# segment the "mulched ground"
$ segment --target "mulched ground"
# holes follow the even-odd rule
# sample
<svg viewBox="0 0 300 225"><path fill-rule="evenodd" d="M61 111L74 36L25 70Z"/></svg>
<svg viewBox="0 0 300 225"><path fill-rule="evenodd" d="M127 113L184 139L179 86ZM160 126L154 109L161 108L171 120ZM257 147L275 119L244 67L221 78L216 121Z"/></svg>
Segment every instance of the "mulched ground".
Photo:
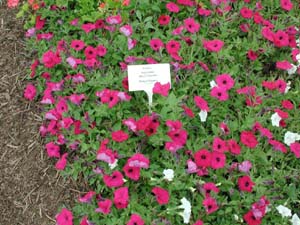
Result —
<svg viewBox="0 0 300 225"><path fill-rule="evenodd" d="M3 2L0 1L0 128L0 225L50 225L55 224L54 218L57 210L65 204L68 208L73 200L77 198L79 189L75 183L71 181L65 181L59 176L54 168L54 162L48 159L42 146L42 142L39 136L38 131L42 119L39 112L37 105L30 104L22 98L24 87L26 83L26 70L32 61L28 56L25 56L24 43L24 33L22 26L22 21L15 19L16 10L8 10Z"/></svg>

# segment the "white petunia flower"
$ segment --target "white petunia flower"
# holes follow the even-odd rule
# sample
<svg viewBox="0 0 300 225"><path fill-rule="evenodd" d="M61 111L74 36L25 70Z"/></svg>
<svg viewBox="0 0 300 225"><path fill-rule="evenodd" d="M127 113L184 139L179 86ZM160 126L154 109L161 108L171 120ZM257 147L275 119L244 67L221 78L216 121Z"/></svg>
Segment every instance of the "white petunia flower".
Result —
<svg viewBox="0 0 300 225"><path fill-rule="evenodd" d="M169 181L172 181L174 177L174 170L170 169L165 169L163 172L164 175L163 179L165 179Z"/></svg>
<svg viewBox="0 0 300 225"><path fill-rule="evenodd" d="M211 82L210 80L210 85L211 89L215 87L217 87L217 85L215 81L213 79Z"/></svg>
<svg viewBox="0 0 300 225"><path fill-rule="evenodd" d="M280 205L276 207L277 211L281 214L282 217L288 217L292 216L291 210L288 208L282 205Z"/></svg>
<svg viewBox="0 0 300 225"><path fill-rule="evenodd" d="M289 75L295 74L295 73L297 70L297 66L296 66L293 64L291 64L292 68L288 69L287 71Z"/></svg>
<svg viewBox="0 0 300 225"><path fill-rule="evenodd" d="M275 113L271 116L271 121L273 126L279 127L280 126L280 122L282 118L281 118L277 112Z"/></svg>
<svg viewBox="0 0 300 225"><path fill-rule="evenodd" d="M203 110L201 110L199 114L201 122L205 122L207 118L207 111Z"/></svg>
<svg viewBox="0 0 300 225"><path fill-rule="evenodd" d="M184 211L179 213L180 216L182 216L185 224L189 223L190 218L191 214L191 205L189 201L188 201L185 197L181 199L181 203L183 203L177 208L181 208L185 210Z"/></svg>
<svg viewBox="0 0 300 225"><path fill-rule="evenodd" d="M291 86L291 82L289 81L288 80L287 85L284 92L285 94L288 93L288 92L291 88L290 84Z"/></svg>
<svg viewBox="0 0 300 225"><path fill-rule="evenodd" d="M297 214L295 214L291 217L293 218L290 220L292 224L293 225L300 225L300 220Z"/></svg>
<svg viewBox="0 0 300 225"><path fill-rule="evenodd" d="M297 133L295 133L288 131L285 134L284 139L284 143L289 146L293 143L299 140L300 140L300 135Z"/></svg>
<svg viewBox="0 0 300 225"><path fill-rule="evenodd" d="M117 158L114 163L110 164L108 164L110 168L110 169L114 169L118 164L117 165L118 161Z"/></svg>
<svg viewBox="0 0 300 225"><path fill-rule="evenodd" d="M300 65L300 54L297 54L296 57L296 59Z"/></svg>

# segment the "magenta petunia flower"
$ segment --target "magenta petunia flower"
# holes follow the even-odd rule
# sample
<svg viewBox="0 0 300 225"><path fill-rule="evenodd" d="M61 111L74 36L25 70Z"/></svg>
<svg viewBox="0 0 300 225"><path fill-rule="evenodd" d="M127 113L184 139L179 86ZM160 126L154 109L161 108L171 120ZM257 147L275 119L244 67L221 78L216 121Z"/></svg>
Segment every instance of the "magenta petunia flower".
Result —
<svg viewBox="0 0 300 225"><path fill-rule="evenodd" d="M47 146L45 146L47 151L48 157L51 157L60 158L60 147L57 145L53 143L55 142L50 142L45 145Z"/></svg>
<svg viewBox="0 0 300 225"><path fill-rule="evenodd" d="M251 19L253 16L253 11L246 7L243 7L240 11L241 16L246 19Z"/></svg>
<svg viewBox="0 0 300 225"><path fill-rule="evenodd" d="M79 202L84 203L90 203L93 197L93 196L97 193L93 191L89 191L89 192L85 194L85 195L79 198Z"/></svg>
<svg viewBox="0 0 300 225"><path fill-rule="evenodd" d="M55 216L56 221L57 225L73 225L73 217L72 212L65 208L63 208L60 213Z"/></svg>
<svg viewBox="0 0 300 225"><path fill-rule="evenodd" d="M210 40L212 41L207 40L203 40L202 45L203 43L203 46L207 51L212 52L219 52L222 48L224 44L224 42L220 40Z"/></svg>
<svg viewBox="0 0 300 225"><path fill-rule="evenodd" d="M281 8L287 11L288 11L292 10L293 6L293 3L289 0L280 0L280 4Z"/></svg>
<svg viewBox="0 0 300 225"><path fill-rule="evenodd" d="M180 11L180 7L176 4L172 2L168 2L166 5L167 10L170 12L178 13Z"/></svg>
<svg viewBox="0 0 300 225"><path fill-rule="evenodd" d="M132 167L147 168L145 169L149 168L150 163L149 159L144 156L144 155L140 153L137 153L135 154L131 157L129 158L127 162L130 167Z"/></svg>
<svg viewBox="0 0 300 225"><path fill-rule="evenodd" d="M165 26L169 24L171 17L167 15L162 15L158 18L158 22L161 26Z"/></svg>
<svg viewBox="0 0 300 225"><path fill-rule="evenodd" d="M104 214L106 215L110 213L111 211L112 201L109 199L104 199L106 200L98 201L97 205L98 203L98 208L95 209L95 212L99 212Z"/></svg>
<svg viewBox="0 0 300 225"><path fill-rule="evenodd" d="M72 40L71 44L71 48L72 48L77 51L79 51L83 49L84 49L85 45L84 41L80 40Z"/></svg>
<svg viewBox="0 0 300 225"><path fill-rule="evenodd" d="M242 131L240 135L240 141L245 145L250 148L255 148L258 144L258 142L254 134L250 131Z"/></svg>
<svg viewBox="0 0 300 225"><path fill-rule="evenodd" d="M164 43L160 40L162 39L155 38L153 39L151 39L149 43L150 43L150 47L155 51L159 51L160 49L164 47Z"/></svg>
<svg viewBox="0 0 300 225"><path fill-rule="evenodd" d="M116 141L117 142L123 142L127 140L129 136L127 133L121 130L116 131L112 132L112 140Z"/></svg>
<svg viewBox="0 0 300 225"><path fill-rule="evenodd" d="M251 179L249 176L243 176L238 178L238 186L240 191L251 192L252 192L253 188L253 187L255 184Z"/></svg>
<svg viewBox="0 0 300 225"><path fill-rule="evenodd" d="M154 85L153 89L152 90L153 93L155 94L159 94L166 97L167 95L168 97L168 93L170 89L170 84L169 82L165 84L161 84L160 82L156 82Z"/></svg>
<svg viewBox="0 0 300 225"><path fill-rule="evenodd" d="M166 45L166 49L169 54L175 53L179 53L178 52L180 49L181 48L181 44L179 42L174 40L170 40Z"/></svg>
<svg viewBox="0 0 300 225"><path fill-rule="evenodd" d="M154 193L156 197L157 202L161 205L167 204L169 201L170 195L169 197L169 192L166 190L162 188L158 187L155 187L152 189L152 193Z"/></svg>
<svg viewBox="0 0 300 225"><path fill-rule="evenodd" d="M218 208L219 208L215 199L211 197L206 197L203 201L202 203L206 211L206 214L210 214L218 210Z"/></svg>
<svg viewBox="0 0 300 225"><path fill-rule="evenodd" d="M145 223L141 217L137 214L132 214L129 221L125 224L128 225L144 225Z"/></svg>
<svg viewBox="0 0 300 225"><path fill-rule="evenodd" d="M121 27L119 28L121 29L119 29L121 33L122 33L127 37L131 36L133 32L132 26L128 24L126 25L125 25Z"/></svg>
<svg viewBox="0 0 300 225"><path fill-rule="evenodd" d="M67 162L67 159L68 153L64 153L61 157L57 162L55 166L56 169L59 170L64 170L66 166Z"/></svg>
<svg viewBox="0 0 300 225"><path fill-rule="evenodd" d="M61 60L60 56L58 52L54 53L54 52L50 50L46 52L45 52L42 57L42 61L45 67L48 68L52 68L61 62Z"/></svg>
<svg viewBox="0 0 300 225"><path fill-rule="evenodd" d="M34 85L30 83L30 84L27 85L24 91L24 97L27 99L31 101L35 98L36 94L36 87Z"/></svg>
<svg viewBox="0 0 300 225"><path fill-rule="evenodd" d="M118 15L114 16L110 16L106 18L106 22L111 25L116 24L120 24L122 23L122 19L121 15Z"/></svg>
<svg viewBox="0 0 300 225"><path fill-rule="evenodd" d="M226 155L224 153L220 152L215 152L215 151L211 153L211 168L215 169L219 169L224 167L226 162Z"/></svg>
<svg viewBox="0 0 300 225"><path fill-rule="evenodd" d="M219 100L220 101L224 101L228 100L229 96L227 90L223 87L216 86L212 88L210 92L210 95L215 98Z"/></svg>
<svg viewBox="0 0 300 225"><path fill-rule="evenodd" d="M195 33L199 31L200 27L200 24L195 21L194 18L188 18L184 20L184 25L186 30L191 33Z"/></svg>
<svg viewBox="0 0 300 225"><path fill-rule="evenodd" d="M114 171L111 175L106 175L106 173L103 177L103 180L106 186L111 188L114 187L119 187L123 185L124 184L123 177L122 173L118 171Z"/></svg>
<svg viewBox="0 0 300 225"><path fill-rule="evenodd" d="M114 197L113 201L116 207L116 208L120 209L125 208L127 208L129 201L128 187L122 187L120 188L115 190L114 193Z"/></svg>
<svg viewBox="0 0 300 225"><path fill-rule="evenodd" d="M194 156L195 162L198 167L210 167L211 165L211 161L212 155L210 151L209 153L209 151L205 149L202 149L195 152Z"/></svg>
<svg viewBox="0 0 300 225"><path fill-rule="evenodd" d="M127 162L123 168L123 171L127 177L131 179L132 180L136 181L139 180L140 176L140 167L130 167L128 163Z"/></svg>

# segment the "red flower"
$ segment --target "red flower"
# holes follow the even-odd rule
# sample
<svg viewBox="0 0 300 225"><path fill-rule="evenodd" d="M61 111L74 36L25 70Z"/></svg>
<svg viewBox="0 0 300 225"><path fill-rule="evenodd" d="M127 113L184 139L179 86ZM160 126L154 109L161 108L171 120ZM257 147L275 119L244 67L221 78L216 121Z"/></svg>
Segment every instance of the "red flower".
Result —
<svg viewBox="0 0 300 225"><path fill-rule="evenodd" d="M209 151L205 149L200 149L202 150L198 150L194 155L195 162L198 167L210 167L211 165L211 161L212 155L210 151L209 153Z"/></svg>
<svg viewBox="0 0 300 225"><path fill-rule="evenodd" d="M160 40L162 39L158 39L159 38L155 39L151 39L150 42L150 46L154 51L158 51L162 48L164 47L164 43Z"/></svg>
<svg viewBox="0 0 300 225"><path fill-rule="evenodd" d="M215 79L218 86L224 88L225 90L229 90L234 86L235 82L229 74L222 74L218 75Z"/></svg>
<svg viewBox="0 0 300 225"><path fill-rule="evenodd" d="M184 20L185 29L189 32L191 33L195 33L199 31L200 27L200 24L196 22L193 18L188 18Z"/></svg>
<svg viewBox="0 0 300 225"><path fill-rule="evenodd" d="M174 40L170 40L166 45L166 49L169 54L176 53L178 53L179 49L180 51L181 46L179 42Z"/></svg>
<svg viewBox="0 0 300 225"><path fill-rule="evenodd" d="M220 101L224 101L228 100L229 96L227 90L223 87L216 86L212 88L210 92L210 95L215 98L216 98Z"/></svg>
<svg viewBox="0 0 300 225"><path fill-rule="evenodd" d="M215 137L213 141L213 151L219 152L223 152L228 151L228 147L226 141L225 141L218 137Z"/></svg>
<svg viewBox="0 0 300 225"><path fill-rule="evenodd" d="M56 53L55 53L50 50L46 52L45 52L42 57L42 61L45 67L48 68L52 68L61 62L61 60L60 56L58 52Z"/></svg>
<svg viewBox="0 0 300 225"><path fill-rule="evenodd" d="M130 167L128 164L127 162L123 168L123 171L127 177L131 179L132 180L136 181L139 180L140 176L140 168L138 167Z"/></svg>
<svg viewBox="0 0 300 225"><path fill-rule="evenodd" d="M118 171L114 171L111 175L112 176L106 175L103 176L103 180L106 186L111 188L114 187L119 187L123 185L124 184L123 177L122 173Z"/></svg>
<svg viewBox="0 0 300 225"><path fill-rule="evenodd" d="M250 225L260 225L262 221L260 220L262 219L257 219L254 215L252 211L253 210L251 210L247 212L243 217L247 224Z"/></svg>
<svg viewBox="0 0 300 225"><path fill-rule="evenodd" d="M79 202L84 203L90 203L93 197L93 196L97 193L93 191L89 191L89 192L85 194L85 195L79 198Z"/></svg>
<svg viewBox="0 0 300 225"><path fill-rule="evenodd" d="M128 225L143 225L145 224L142 218L137 214L132 214L129 221L125 224Z"/></svg>
<svg viewBox="0 0 300 225"><path fill-rule="evenodd" d="M122 142L127 140L129 136L127 133L121 130L116 131L112 132L112 140L116 141L117 142Z"/></svg>
<svg viewBox="0 0 300 225"><path fill-rule="evenodd" d="M205 208L207 214L210 214L214 212L219 208L215 199L211 197L208 197L204 199L202 203Z"/></svg>
<svg viewBox="0 0 300 225"><path fill-rule="evenodd" d="M149 168L149 166L150 162L148 158L146 158L143 154L139 153L134 154L131 158L129 158L127 162L130 167L132 167L147 168L145 169Z"/></svg>
<svg viewBox="0 0 300 225"><path fill-rule="evenodd" d="M114 191L114 198L113 200L116 207L116 208L120 209L125 208L127 208L128 202L129 202L128 187L122 187Z"/></svg>
<svg viewBox="0 0 300 225"><path fill-rule="evenodd" d="M158 23L163 26L168 25L170 21L170 16L166 15L161 15L158 19Z"/></svg>
<svg viewBox="0 0 300 225"><path fill-rule="evenodd" d="M239 155L241 151L241 148L238 144L234 139L231 139L227 141L227 144L229 148L229 151L232 153L230 154Z"/></svg>
<svg viewBox="0 0 300 225"><path fill-rule="evenodd" d="M111 209L112 203L113 202L109 199L104 199L106 200L100 201L96 204L98 204L98 209L97 207L95 211L98 212L105 214L109 214Z"/></svg>
<svg viewBox="0 0 300 225"><path fill-rule="evenodd" d="M300 158L300 143L296 142L294 144L293 142L290 146L291 152L293 152L296 157L296 158Z"/></svg>
<svg viewBox="0 0 300 225"><path fill-rule="evenodd" d="M290 11L293 7L293 5L291 1L289 0L280 0L280 2L281 8L287 11Z"/></svg>
<svg viewBox="0 0 300 225"><path fill-rule="evenodd" d="M36 94L36 87L32 84L28 84L25 89L24 92L24 97L29 100L31 101L35 98Z"/></svg>
<svg viewBox="0 0 300 225"><path fill-rule="evenodd" d="M169 202L169 195L168 191L162 188L158 187L155 187L152 189L152 193L154 193L156 197L157 202L161 205L166 204Z"/></svg>
<svg viewBox="0 0 300 225"><path fill-rule="evenodd" d="M255 148L258 144L258 142L254 134L250 131L242 131L240 137L240 141L245 145L250 148Z"/></svg>
<svg viewBox="0 0 300 225"><path fill-rule="evenodd" d="M218 152L212 152L211 155L211 167L214 169L219 169L224 167L226 162L226 155L224 153Z"/></svg>
<svg viewBox="0 0 300 225"><path fill-rule="evenodd" d="M255 184L251 179L249 176L241 176L243 177L239 177L238 180L238 185L240 190L243 191L248 192L252 192L253 187Z"/></svg>
<svg viewBox="0 0 300 225"><path fill-rule="evenodd" d="M70 47L77 51L78 51L82 50L85 46L85 43L81 40L72 40L71 45Z"/></svg>
<svg viewBox="0 0 300 225"><path fill-rule="evenodd" d="M170 2L166 4L166 7L169 12L171 12L178 13L180 10L179 6L172 2Z"/></svg>
<svg viewBox="0 0 300 225"><path fill-rule="evenodd" d="M224 44L224 42L220 40L210 40L212 41L207 40L203 40L203 47L207 50L211 52L219 52L223 46Z"/></svg>
<svg viewBox="0 0 300 225"><path fill-rule="evenodd" d="M246 19L249 19L253 17L253 11L247 8L248 7L243 7L240 11L241 16Z"/></svg>
<svg viewBox="0 0 300 225"><path fill-rule="evenodd" d="M182 107L184 111L184 112L188 117L192 118L196 117L195 116L192 110L188 107L184 105L182 105Z"/></svg>
<svg viewBox="0 0 300 225"><path fill-rule="evenodd" d="M84 52L86 59L95 59L97 56L97 50L94 48L90 46L87 46L84 51Z"/></svg>
<svg viewBox="0 0 300 225"><path fill-rule="evenodd" d="M55 217L57 225L73 225L73 217L72 212L65 208L63 208L59 214Z"/></svg>
<svg viewBox="0 0 300 225"><path fill-rule="evenodd" d="M203 99L203 98L199 96L195 96L194 99L194 101L197 107L201 110L209 112L210 110L208 106L208 105L207 101Z"/></svg>
<svg viewBox="0 0 300 225"><path fill-rule="evenodd" d="M156 82L154 85L153 89L152 90L153 93L158 94L159 94L166 97L167 95L168 97L168 92L170 89L170 84L169 82L165 84L161 84L160 82Z"/></svg>

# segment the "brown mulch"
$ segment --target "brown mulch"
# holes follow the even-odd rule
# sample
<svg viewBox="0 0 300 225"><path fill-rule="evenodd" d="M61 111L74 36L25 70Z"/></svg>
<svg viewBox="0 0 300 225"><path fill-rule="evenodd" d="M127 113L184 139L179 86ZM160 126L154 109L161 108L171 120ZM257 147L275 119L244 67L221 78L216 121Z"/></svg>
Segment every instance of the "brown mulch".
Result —
<svg viewBox="0 0 300 225"><path fill-rule="evenodd" d="M25 56L24 43L24 33L22 25L22 21L15 18L16 10L8 10L3 2L0 1L0 127L0 225L50 225L55 224L54 217L58 210L64 205L70 208L72 203L78 196L78 186L72 181L65 181L59 176L54 167L54 161L48 159L46 155L40 138L38 132L42 119L38 108L38 104L30 103L23 98L23 90L26 83L27 68L31 64L32 60Z"/></svg>

